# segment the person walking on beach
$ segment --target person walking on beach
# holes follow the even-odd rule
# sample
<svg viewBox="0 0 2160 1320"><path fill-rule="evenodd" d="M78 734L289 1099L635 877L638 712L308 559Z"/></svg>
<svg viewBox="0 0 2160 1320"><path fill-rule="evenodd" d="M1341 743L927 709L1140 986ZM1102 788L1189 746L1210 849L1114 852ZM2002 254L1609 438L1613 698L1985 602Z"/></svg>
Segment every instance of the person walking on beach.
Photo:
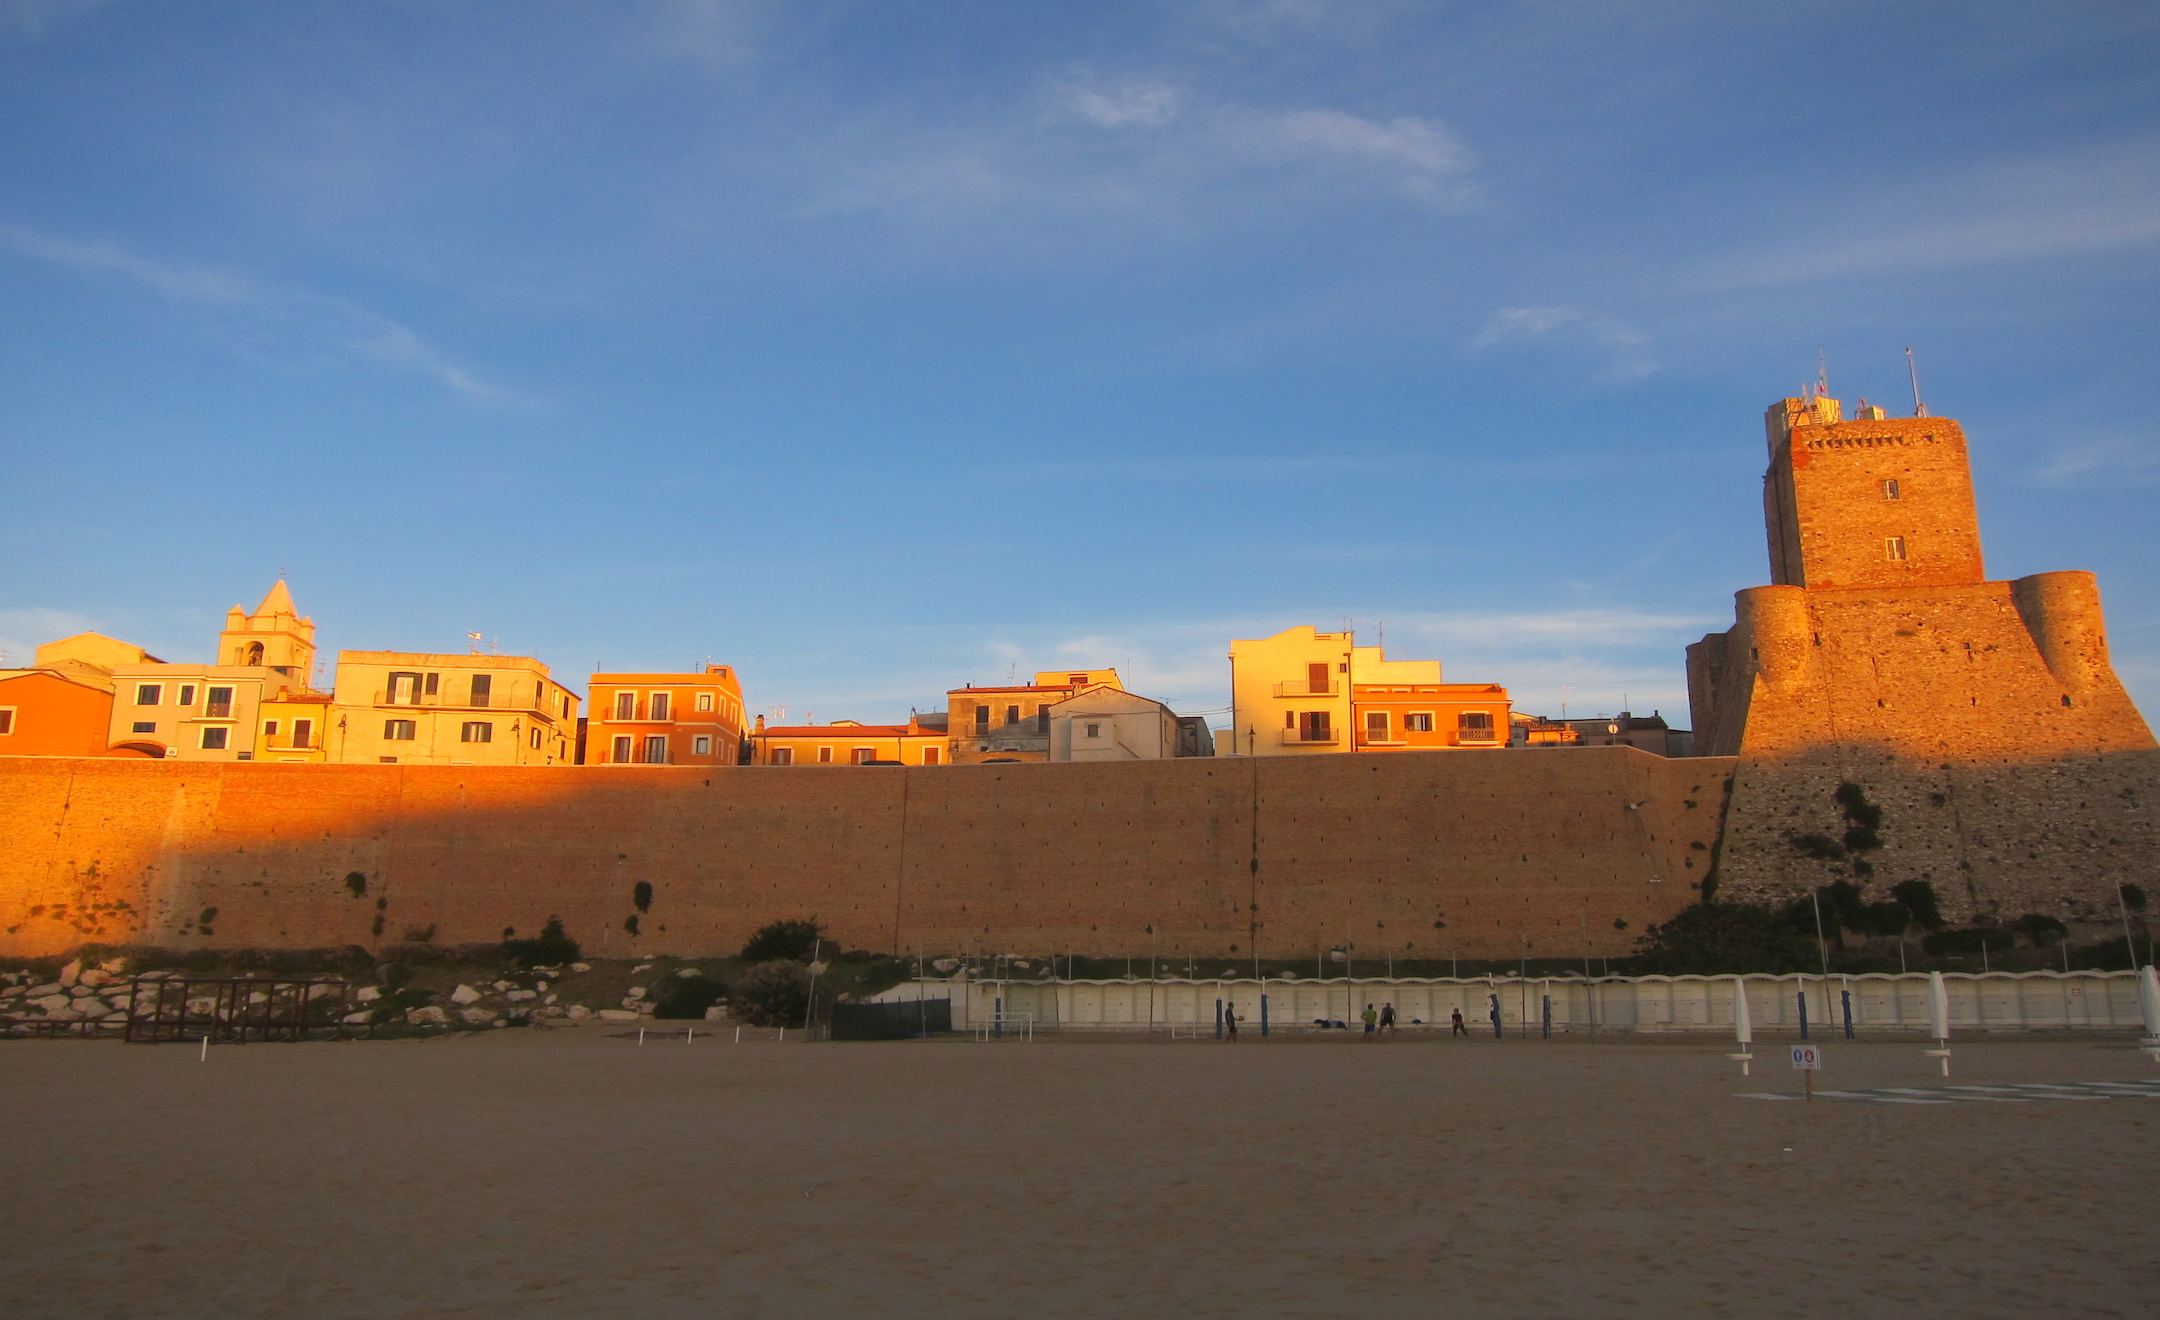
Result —
<svg viewBox="0 0 2160 1320"><path fill-rule="evenodd" d="M1375 1037L1378 1015L1373 1005L1369 1003L1365 1006L1361 1017L1363 1024L1363 1042L1370 1043Z"/></svg>
<svg viewBox="0 0 2160 1320"><path fill-rule="evenodd" d="M1225 1038L1226 1043L1236 1043L1238 1039L1238 1026L1239 1016L1235 1013L1234 1005L1225 1004L1224 1010Z"/></svg>
<svg viewBox="0 0 2160 1320"><path fill-rule="evenodd" d="M1451 1036L1467 1036L1467 1031L1462 1013L1458 1006L1451 1011Z"/></svg>
<svg viewBox="0 0 2160 1320"><path fill-rule="evenodd" d="M1391 1038L1395 1035L1397 1026L1397 1014L1394 1006L1390 1000L1382 1005L1379 1018L1379 1026Z"/></svg>

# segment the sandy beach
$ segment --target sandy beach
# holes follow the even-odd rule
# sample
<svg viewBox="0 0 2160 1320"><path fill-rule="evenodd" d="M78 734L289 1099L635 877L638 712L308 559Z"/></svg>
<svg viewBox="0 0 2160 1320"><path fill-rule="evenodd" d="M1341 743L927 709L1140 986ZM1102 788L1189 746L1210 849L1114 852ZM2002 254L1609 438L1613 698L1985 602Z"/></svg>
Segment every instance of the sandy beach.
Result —
<svg viewBox="0 0 2160 1320"><path fill-rule="evenodd" d="M1130 1315L1351 1317L2151 1315L2160 1275L2150 1224L2160 1101L2138 1098L1918 1105L1740 1098L1799 1088L1779 1042L1760 1043L1755 1077L1741 1079L1722 1042L1181 1041L909 1042L867 1045L634 1039L593 1027L353 1044L148 1047L68 1040L0 1043L1 1313L11 1317L524 1317ZM2160 1071L2122 1039L1958 1044L1955 1083L2151 1081ZM1940 1086L1916 1043L1829 1043L1825 1087Z"/></svg>

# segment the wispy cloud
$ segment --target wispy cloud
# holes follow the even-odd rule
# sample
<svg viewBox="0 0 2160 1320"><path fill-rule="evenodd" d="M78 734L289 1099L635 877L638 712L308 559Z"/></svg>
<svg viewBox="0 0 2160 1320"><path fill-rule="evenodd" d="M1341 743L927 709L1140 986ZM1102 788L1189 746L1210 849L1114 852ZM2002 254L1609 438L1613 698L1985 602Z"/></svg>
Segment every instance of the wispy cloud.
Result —
<svg viewBox="0 0 2160 1320"><path fill-rule="evenodd" d="M1111 80L1083 70L1046 80L1032 106L1007 106L941 124L884 114L797 150L784 167L806 176L811 192L800 213L806 218L863 212L930 226L993 226L999 242L1008 243L1062 222L1086 221L1095 240L1105 222L1191 237L1264 217L1269 222L1389 195L1424 209L1453 212L1481 205L1476 154L1454 127L1429 116L1369 118L1331 107L1265 108L1214 98L1164 80Z"/></svg>
<svg viewBox="0 0 2160 1320"><path fill-rule="evenodd" d="M183 265L157 261L116 244L65 238L18 226L0 226L0 248L90 275L119 275L174 300L218 307L267 322L287 337L348 357L363 358L423 376L473 401L498 404L511 401L507 392L478 378L403 324L346 299L298 288L277 286L231 268Z"/></svg>
<svg viewBox="0 0 2160 1320"><path fill-rule="evenodd" d="M1573 342L1591 347L1605 362L1600 374L1617 381L1637 380L1657 370L1646 334L1606 314L1566 305L1504 307L1493 312L1472 345L1480 349L1539 341Z"/></svg>
<svg viewBox="0 0 2160 1320"><path fill-rule="evenodd" d="M1857 190L1846 196L1822 196L1807 212L1815 220L1806 231L1715 256L1683 282L1710 289L1738 289L1910 271L1994 264L2160 245L2160 141L2149 137L2047 157L2005 160ZM1910 205L1915 197L1927 200L1917 212Z"/></svg>
<svg viewBox="0 0 2160 1320"><path fill-rule="evenodd" d="M1049 462L1020 465L1010 470L1011 479L1024 481L1053 480L1064 482L1094 480L1177 484L1298 482L1324 476L1405 476L1425 466L1416 456L1316 455L1303 457L1186 458L1132 459L1109 458L1085 462Z"/></svg>
<svg viewBox="0 0 2160 1320"><path fill-rule="evenodd" d="M0 0L0 37L18 35L33 38L42 37L57 25L107 6L111 0Z"/></svg>
<svg viewBox="0 0 2160 1320"><path fill-rule="evenodd" d="M2030 475L2031 484L2059 488L2115 488L2160 484L2160 446L2150 441L2125 437L2110 437L2065 445L2045 464Z"/></svg>

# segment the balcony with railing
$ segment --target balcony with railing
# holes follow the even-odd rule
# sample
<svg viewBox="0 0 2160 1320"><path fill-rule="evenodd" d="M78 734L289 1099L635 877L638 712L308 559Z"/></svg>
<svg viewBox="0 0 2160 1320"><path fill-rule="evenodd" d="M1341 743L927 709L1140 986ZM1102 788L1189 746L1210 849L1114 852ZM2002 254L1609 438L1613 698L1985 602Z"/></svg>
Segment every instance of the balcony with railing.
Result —
<svg viewBox="0 0 2160 1320"><path fill-rule="evenodd" d="M1454 740L1458 746L1492 746L1502 741L1503 735L1501 730L1489 728L1460 728L1456 731Z"/></svg>
<svg viewBox="0 0 2160 1320"><path fill-rule="evenodd" d="M1335 745L1339 743L1339 736L1331 726L1327 728L1286 728L1281 731L1281 744L1286 745L1310 746L1325 745Z"/></svg>
<svg viewBox="0 0 2160 1320"><path fill-rule="evenodd" d="M1286 680L1273 684L1274 696L1281 698L1288 698L1339 695L1340 688L1332 679L1316 683L1309 680Z"/></svg>

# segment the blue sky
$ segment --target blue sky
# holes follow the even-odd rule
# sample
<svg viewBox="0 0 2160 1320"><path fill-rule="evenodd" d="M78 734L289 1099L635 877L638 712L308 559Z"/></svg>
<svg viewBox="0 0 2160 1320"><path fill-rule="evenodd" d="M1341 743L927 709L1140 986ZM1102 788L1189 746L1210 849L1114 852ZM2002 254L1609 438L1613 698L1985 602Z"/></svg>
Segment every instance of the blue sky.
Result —
<svg viewBox="0 0 2160 1320"><path fill-rule="evenodd" d="M1225 707L1227 639L1346 620L1399 658L1440 658L1450 680L1505 682L1536 711L1685 710L1682 646L1731 620L1731 592L1768 580L1759 511L1763 408L1829 366L1832 393L1909 408L1902 349L1916 348L1929 404L1971 437L1991 576L2081 567L2100 572L2118 668L2149 711L2160 696L2160 583L2152 570L2160 456L2151 400L2160 226L2160 15L2150 4L1328 3L420 3L0 1L0 644L15 661L38 641L93 626L175 659L206 659L223 611L287 572L325 647L460 651L472 630L580 685L587 671L737 663L753 709L877 721L940 705L944 688L1088 662L1188 712Z"/></svg>

